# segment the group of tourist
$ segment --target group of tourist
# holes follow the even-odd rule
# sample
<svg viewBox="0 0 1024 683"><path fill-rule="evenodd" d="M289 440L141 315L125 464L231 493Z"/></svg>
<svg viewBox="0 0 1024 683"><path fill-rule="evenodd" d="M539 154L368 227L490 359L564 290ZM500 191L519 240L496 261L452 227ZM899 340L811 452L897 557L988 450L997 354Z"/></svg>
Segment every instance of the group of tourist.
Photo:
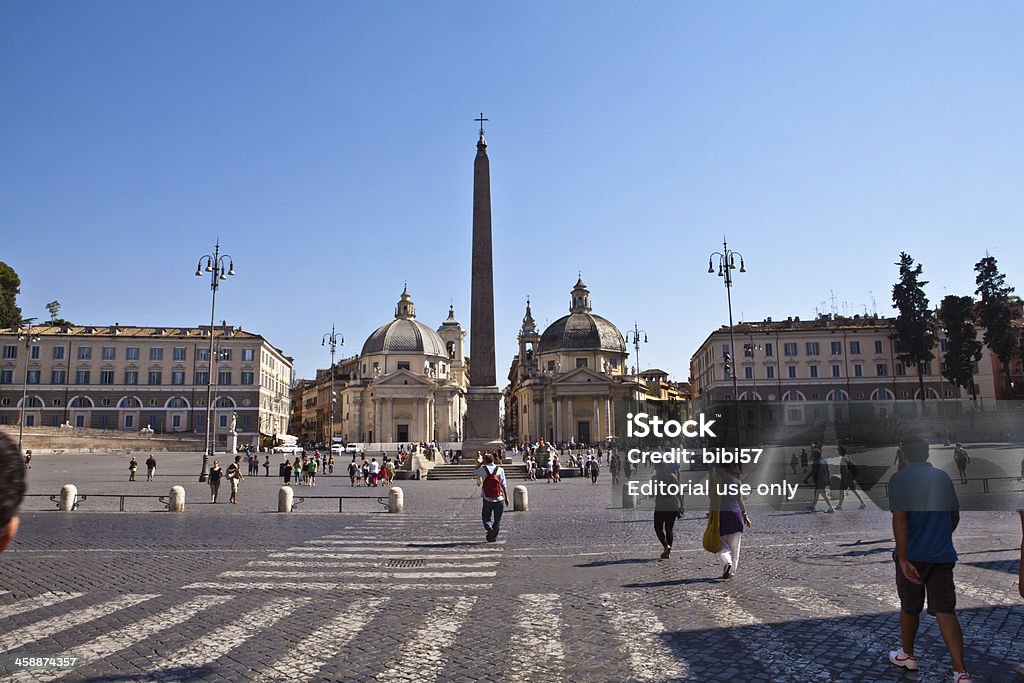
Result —
<svg viewBox="0 0 1024 683"><path fill-rule="evenodd" d="M317 451L311 456L303 455L302 457L296 456L293 463L286 458L279 466L279 475L286 485L290 484L293 476L297 484L305 486L315 486L317 473L322 471L333 475L334 465L334 455L324 454Z"/></svg>
<svg viewBox="0 0 1024 683"><path fill-rule="evenodd" d="M390 486L394 480L396 468L395 461L386 454L382 454L382 462L378 463L376 458L372 457L368 462L363 455L361 463L356 463L354 459L348 466L348 475L350 479L351 486L364 485L369 487Z"/></svg>

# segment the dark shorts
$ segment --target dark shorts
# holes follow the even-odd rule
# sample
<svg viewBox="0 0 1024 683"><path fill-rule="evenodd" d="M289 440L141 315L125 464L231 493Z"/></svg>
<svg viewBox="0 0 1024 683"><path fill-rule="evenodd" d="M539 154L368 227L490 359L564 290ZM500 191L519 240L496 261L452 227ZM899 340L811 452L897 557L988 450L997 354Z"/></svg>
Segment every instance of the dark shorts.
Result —
<svg viewBox="0 0 1024 683"><path fill-rule="evenodd" d="M901 606L901 611L910 614L920 614L924 607L926 595L928 604L927 612L932 615L939 613L955 613L956 599L953 577L953 569L956 563L925 563L913 562L922 580L922 584L915 584L905 577L898 562L896 562L896 584Z"/></svg>

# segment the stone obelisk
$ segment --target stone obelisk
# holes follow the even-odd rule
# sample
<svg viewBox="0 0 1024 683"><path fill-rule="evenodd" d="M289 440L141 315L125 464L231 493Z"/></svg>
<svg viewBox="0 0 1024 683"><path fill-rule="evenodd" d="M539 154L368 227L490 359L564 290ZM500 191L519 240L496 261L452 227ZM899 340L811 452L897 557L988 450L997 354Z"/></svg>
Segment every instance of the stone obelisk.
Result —
<svg viewBox="0 0 1024 683"><path fill-rule="evenodd" d="M493 272L489 167L483 128L484 119L482 113L479 119L480 132L474 164L474 180L472 234L472 260L469 385L462 451L472 462L478 453L489 450L499 455L503 453L500 436L499 407L501 393L496 384L495 357Z"/></svg>

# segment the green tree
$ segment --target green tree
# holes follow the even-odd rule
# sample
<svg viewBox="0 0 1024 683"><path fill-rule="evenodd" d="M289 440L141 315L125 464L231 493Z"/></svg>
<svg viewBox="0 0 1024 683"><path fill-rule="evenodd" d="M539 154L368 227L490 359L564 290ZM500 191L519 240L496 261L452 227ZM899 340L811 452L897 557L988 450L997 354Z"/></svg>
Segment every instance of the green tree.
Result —
<svg viewBox="0 0 1024 683"><path fill-rule="evenodd" d="M22 324L21 308L17 306L16 298L20 291L20 279L15 270L4 262L0 262L0 328L7 328L16 327Z"/></svg>
<svg viewBox="0 0 1024 683"><path fill-rule="evenodd" d="M61 306L59 300L55 300L45 305L50 315L49 324L56 326L72 326L74 324L58 316Z"/></svg>
<svg viewBox="0 0 1024 683"><path fill-rule="evenodd" d="M1005 275L999 272L996 258L987 255L975 264L978 303L976 308L979 322L985 329L984 342L1000 360L1005 374L1005 388L1009 394L1011 386L1011 360L1018 351L1019 335L1012 321L1020 315L1010 300L1014 289L1005 283Z"/></svg>
<svg viewBox="0 0 1024 683"><path fill-rule="evenodd" d="M913 258L905 252L901 252L899 261L895 265L899 266L899 280L893 287L892 297L893 303L899 312L895 322L895 338L897 355L905 365L917 368L921 400L925 401L925 394L923 374L924 364L934 359L932 351L936 344L933 328L933 318L928 299L923 288L929 282L919 280L924 268L919 263L915 268Z"/></svg>
<svg viewBox="0 0 1024 683"><path fill-rule="evenodd" d="M974 300L968 296L948 295L942 299L938 314L946 332L947 350L943 359L945 366L943 376L956 386L968 389L971 393L972 401L976 401L974 377L974 363L981 360L983 345L977 338L977 332L974 322Z"/></svg>

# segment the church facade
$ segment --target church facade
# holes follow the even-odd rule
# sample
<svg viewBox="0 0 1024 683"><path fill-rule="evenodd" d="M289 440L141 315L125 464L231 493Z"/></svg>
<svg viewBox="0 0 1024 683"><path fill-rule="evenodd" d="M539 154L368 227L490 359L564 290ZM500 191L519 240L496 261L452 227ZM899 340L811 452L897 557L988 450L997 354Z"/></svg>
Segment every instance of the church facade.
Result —
<svg viewBox="0 0 1024 683"><path fill-rule="evenodd" d="M511 443L532 443L542 438L551 443L597 444L605 441L614 434L616 403L635 399L639 387L636 376L629 374L627 363L628 354L623 336L615 325L592 311L589 290L580 278L572 290L569 314L555 321L542 332L538 331L529 300L518 337L519 353L513 360L504 394L504 437Z"/></svg>
<svg viewBox="0 0 1024 683"><path fill-rule="evenodd" d="M335 368L334 386L337 397L334 421L335 434L348 442L377 443L396 443L430 441L459 441L462 435L468 372L464 349L465 331L450 308L448 318L435 330L416 319L416 307L406 287L396 306L393 319L376 329L365 341L358 356L341 361ZM318 373L317 385L324 385L329 396L330 372ZM326 408L330 399L317 401L325 415L316 420L326 428Z"/></svg>

